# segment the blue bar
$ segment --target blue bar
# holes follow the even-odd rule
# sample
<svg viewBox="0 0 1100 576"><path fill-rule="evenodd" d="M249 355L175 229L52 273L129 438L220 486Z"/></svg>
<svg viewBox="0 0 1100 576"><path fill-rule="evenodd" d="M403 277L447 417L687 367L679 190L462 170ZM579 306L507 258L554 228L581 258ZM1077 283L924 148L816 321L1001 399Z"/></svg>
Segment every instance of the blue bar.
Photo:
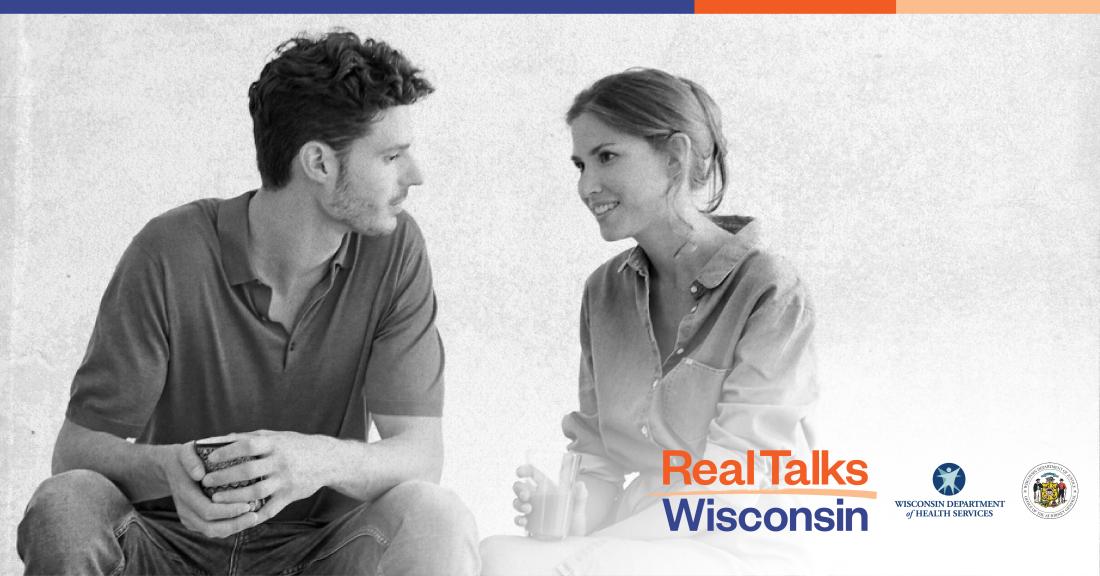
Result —
<svg viewBox="0 0 1100 576"><path fill-rule="evenodd" d="M246 14L254 13L273 14L690 14L694 12L694 0L452 0L398 0L387 2L364 0L318 0L314 2L298 0L2 0L0 4L0 13L13 14Z"/></svg>

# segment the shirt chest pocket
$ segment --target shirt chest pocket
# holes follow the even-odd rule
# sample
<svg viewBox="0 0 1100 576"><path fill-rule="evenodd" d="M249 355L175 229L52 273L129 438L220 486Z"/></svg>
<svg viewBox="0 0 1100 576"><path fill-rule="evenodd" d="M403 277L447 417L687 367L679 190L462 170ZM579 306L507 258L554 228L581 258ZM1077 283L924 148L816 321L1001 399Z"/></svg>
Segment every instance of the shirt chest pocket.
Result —
<svg viewBox="0 0 1100 576"><path fill-rule="evenodd" d="M710 423L715 416L724 381L730 370L711 367L686 357L662 379L658 399L658 408L668 429L684 443L684 447L694 451L701 449L708 431Z"/></svg>

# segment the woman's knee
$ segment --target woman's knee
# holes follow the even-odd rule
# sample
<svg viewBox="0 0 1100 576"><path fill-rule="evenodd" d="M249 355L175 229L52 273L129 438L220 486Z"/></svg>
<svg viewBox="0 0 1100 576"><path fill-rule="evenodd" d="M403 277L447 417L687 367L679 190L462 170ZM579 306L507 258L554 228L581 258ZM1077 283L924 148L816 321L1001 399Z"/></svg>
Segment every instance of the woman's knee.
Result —
<svg viewBox="0 0 1100 576"><path fill-rule="evenodd" d="M526 566L532 559L521 551L524 538L515 536L496 535L488 537L481 541L479 548L482 564L482 576L495 576L514 575L520 572L521 567Z"/></svg>

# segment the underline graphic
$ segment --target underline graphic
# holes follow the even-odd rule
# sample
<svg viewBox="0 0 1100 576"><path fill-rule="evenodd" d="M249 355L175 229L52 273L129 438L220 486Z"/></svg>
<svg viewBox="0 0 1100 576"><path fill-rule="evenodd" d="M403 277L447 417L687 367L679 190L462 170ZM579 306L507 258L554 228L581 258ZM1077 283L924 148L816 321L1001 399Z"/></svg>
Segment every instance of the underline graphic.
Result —
<svg viewBox="0 0 1100 576"><path fill-rule="evenodd" d="M877 499L877 491L842 489L802 488L784 488L782 489L747 489L683 491L659 493L649 493L648 495L654 497L681 496L731 495L740 494L772 494L795 495L840 496L859 498Z"/></svg>

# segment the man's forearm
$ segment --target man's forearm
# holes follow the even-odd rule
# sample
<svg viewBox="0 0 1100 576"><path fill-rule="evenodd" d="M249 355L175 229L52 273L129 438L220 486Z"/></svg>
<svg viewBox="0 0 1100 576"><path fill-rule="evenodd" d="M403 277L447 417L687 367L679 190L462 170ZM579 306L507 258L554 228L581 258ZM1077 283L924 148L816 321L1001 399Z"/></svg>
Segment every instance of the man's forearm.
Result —
<svg viewBox="0 0 1100 576"><path fill-rule="evenodd" d="M370 501L396 485L409 480L423 480L437 483L441 475L443 456L441 443L414 430L372 443L333 439L333 446L328 452L331 466L325 484L343 494L364 501Z"/></svg>
<svg viewBox="0 0 1100 576"><path fill-rule="evenodd" d="M54 474L76 469L88 469L99 473L111 480L134 502L172 495L169 485L163 473L162 460L172 455L174 447L168 446L157 446L131 443L114 435L85 428L66 419L59 434L53 453L52 470Z"/></svg>

